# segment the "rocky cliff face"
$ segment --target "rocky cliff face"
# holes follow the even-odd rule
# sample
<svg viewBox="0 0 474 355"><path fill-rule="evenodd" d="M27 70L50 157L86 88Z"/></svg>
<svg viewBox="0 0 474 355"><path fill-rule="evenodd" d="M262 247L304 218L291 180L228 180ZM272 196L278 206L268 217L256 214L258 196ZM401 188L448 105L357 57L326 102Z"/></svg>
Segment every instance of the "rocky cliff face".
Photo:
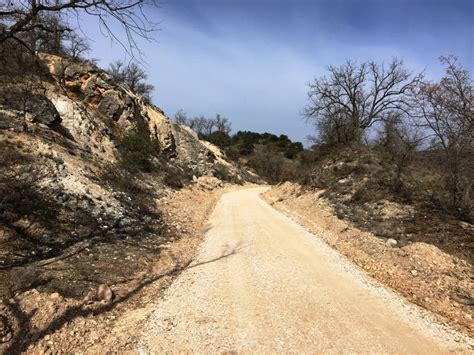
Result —
<svg viewBox="0 0 474 355"><path fill-rule="evenodd" d="M255 179L253 175L229 163L217 147L202 141L187 127L176 125L159 108L145 102L126 87L114 82L110 75L91 64L49 55L40 55L40 63L36 74L18 76L0 76L0 234L1 249L0 254L0 299L36 283L78 298L91 285L113 279L120 279L137 270L142 262L136 255L143 255L143 247L156 251L166 240L163 224L160 217L159 198L180 187L193 184L207 189L222 184L222 180L239 183ZM120 141L135 130L150 141L153 170L121 173L126 166L117 167ZM62 266L61 275L44 266L58 259ZM110 261L113 254L113 260L126 261L119 269Z"/></svg>
<svg viewBox="0 0 474 355"><path fill-rule="evenodd" d="M216 175L216 168L222 170L221 166L225 167L230 179L236 182L242 182L251 176L239 176L239 172L233 165L228 163L218 148L206 142L200 141L188 127L177 125L173 122L156 106L149 104L122 85L115 83L107 73L90 64L77 62L50 55L43 55L42 59L53 79L47 86L43 96L38 94L38 99L43 101L30 104L38 114L38 108L42 110L36 121L55 127L63 127L73 140L100 159L110 161L116 157L115 146L116 138L129 129L136 127L148 130L149 135L158 143L160 154L174 165L190 170L197 177L204 175Z"/></svg>

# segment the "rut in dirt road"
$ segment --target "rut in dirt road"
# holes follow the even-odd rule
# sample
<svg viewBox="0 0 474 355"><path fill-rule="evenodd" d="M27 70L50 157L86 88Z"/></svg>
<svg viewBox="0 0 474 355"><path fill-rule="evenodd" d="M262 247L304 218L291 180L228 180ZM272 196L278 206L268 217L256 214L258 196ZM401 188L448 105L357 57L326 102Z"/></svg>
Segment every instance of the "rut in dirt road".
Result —
<svg viewBox="0 0 474 355"><path fill-rule="evenodd" d="M211 228L194 263L170 287L149 321L149 329L140 344L143 352L184 351L203 352L230 351L339 352L343 351L368 352L399 352L437 353L456 349L449 333L439 326L421 318L414 308L384 289L374 286L350 264L317 238L267 204L258 195L267 188L255 188L235 191L223 195L211 217Z"/></svg>

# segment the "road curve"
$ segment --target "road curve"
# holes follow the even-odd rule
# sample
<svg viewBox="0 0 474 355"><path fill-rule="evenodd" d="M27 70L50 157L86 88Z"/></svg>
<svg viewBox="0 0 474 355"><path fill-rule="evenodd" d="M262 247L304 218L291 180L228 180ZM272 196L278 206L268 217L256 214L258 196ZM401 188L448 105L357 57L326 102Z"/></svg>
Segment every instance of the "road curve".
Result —
<svg viewBox="0 0 474 355"><path fill-rule="evenodd" d="M258 352L337 353L341 352L442 353L450 350L436 329L416 314L410 306L382 288L376 286L344 259L317 238L267 204L258 195L267 188L261 187L235 191L225 194L218 203L210 219L210 229L198 255L192 266L183 272L168 290L149 320L149 328L140 345L142 352L160 353L165 352Z"/></svg>

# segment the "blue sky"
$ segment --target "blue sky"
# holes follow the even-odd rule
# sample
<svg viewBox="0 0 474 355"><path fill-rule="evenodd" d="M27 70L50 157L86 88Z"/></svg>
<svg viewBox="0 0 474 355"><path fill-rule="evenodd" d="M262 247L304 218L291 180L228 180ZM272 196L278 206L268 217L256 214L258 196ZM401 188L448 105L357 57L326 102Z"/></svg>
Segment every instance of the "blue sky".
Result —
<svg viewBox="0 0 474 355"><path fill-rule="evenodd" d="M156 33L154 42L139 41L149 73L149 80L156 88L152 100L171 117L180 108L192 116L200 115L213 116L218 112L233 122L233 131L242 130L266 131L278 134L287 134L293 139L303 141L307 135L315 133L300 115L306 103L307 83L313 78L324 74L326 65L343 63L347 59L359 61L371 59L378 61L389 61L395 56L403 58L408 68L414 71L425 70L428 77L435 79L443 73L436 59L441 55L455 54L472 73L474 68L474 1L466 0L307 0L169 0L160 2L160 8L147 8L147 16L159 23L160 31ZM124 59L123 50L102 37L92 21L84 19L83 29L92 42L92 56L98 58L103 67L115 59Z"/></svg>

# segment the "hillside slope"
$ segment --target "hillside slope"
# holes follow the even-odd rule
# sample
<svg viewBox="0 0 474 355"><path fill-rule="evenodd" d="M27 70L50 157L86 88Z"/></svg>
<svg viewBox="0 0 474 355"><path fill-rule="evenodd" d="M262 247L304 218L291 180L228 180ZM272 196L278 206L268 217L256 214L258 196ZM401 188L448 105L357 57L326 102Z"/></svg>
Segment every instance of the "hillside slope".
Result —
<svg viewBox="0 0 474 355"><path fill-rule="evenodd" d="M174 124L160 109L146 102L127 88L113 81L110 75L91 64L41 53L38 67L21 75L0 75L0 244L0 299L6 300L32 288L80 299L102 284L109 285L123 282L144 269L151 259L157 258L163 245L173 240L170 228L163 221L158 199L188 185L204 189L214 189L228 182L241 184L258 178L227 161L223 153L210 143L202 141L187 127Z"/></svg>

